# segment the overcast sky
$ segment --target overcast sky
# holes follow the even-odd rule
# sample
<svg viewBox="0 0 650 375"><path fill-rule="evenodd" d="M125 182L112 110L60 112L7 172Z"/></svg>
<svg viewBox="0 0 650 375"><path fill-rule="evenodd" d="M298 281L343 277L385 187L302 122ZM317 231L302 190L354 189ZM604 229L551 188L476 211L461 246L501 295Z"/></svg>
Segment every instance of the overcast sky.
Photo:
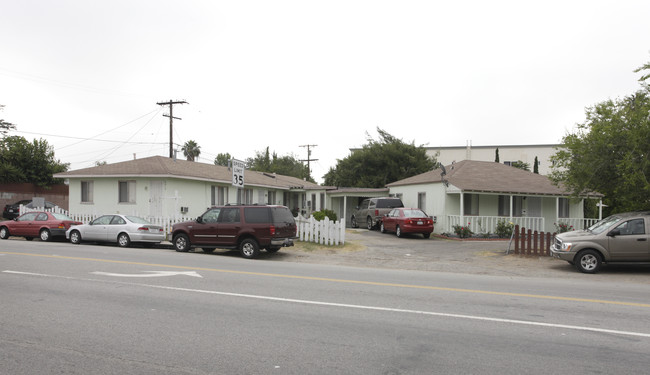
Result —
<svg viewBox="0 0 650 375"><path fill-rule="evenodd" d="M586 107L635 92L640 87L635 69L650 60L650 1L354 1L182 1L0 0L0 103L6 106L0 117L19 127L12 135L46 139L54 148L56 157L76 169L92 166L98 161L115 162L169 153L169 111L156 102L185 99L189 104L174 106L174 144L194 140L201 146L200 162L212 163L218 153L228 153L242 161L269 146L272 152L307 160L306 144L312 145L312 175L318 180L353 148L366 144L366 132L376 139L378 127L407 142L432 146L497 145L557 143L581 121Z"/></svg>

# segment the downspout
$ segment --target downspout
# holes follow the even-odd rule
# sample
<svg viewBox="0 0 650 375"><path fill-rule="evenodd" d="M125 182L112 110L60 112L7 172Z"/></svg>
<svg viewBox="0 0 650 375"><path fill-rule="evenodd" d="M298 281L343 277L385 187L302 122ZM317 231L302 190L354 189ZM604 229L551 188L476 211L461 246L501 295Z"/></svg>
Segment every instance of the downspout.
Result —
<svg viewBox="0 0 650 375"><path fill-rule="evenodd" d="M460 221L459 225L464 227L464 193L465 192L461 191L460 196Z"/></svg>

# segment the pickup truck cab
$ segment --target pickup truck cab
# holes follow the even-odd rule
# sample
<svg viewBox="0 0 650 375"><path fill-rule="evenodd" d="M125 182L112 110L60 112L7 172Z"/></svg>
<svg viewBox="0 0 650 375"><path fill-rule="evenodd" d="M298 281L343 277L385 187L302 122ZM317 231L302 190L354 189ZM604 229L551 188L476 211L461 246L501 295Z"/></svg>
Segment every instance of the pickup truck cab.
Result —
<svg viewBox="0 0 650 375"><path fill-rule="evenodd" d="M575 231L558 234L550 248L553 257L564 260L574 265L580 271L586 273L596 273L603 263L615 263L650 262L650 211L615 214L604 219L585 230Z"/></svg>

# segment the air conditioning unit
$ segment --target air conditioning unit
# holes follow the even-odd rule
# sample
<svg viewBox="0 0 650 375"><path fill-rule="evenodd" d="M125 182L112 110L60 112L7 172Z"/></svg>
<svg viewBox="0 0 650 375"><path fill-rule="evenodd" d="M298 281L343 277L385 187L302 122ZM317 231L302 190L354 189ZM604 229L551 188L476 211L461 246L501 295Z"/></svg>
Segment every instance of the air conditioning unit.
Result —
<svg viewBox="0 0 650 375"><path fill-rule="evenodd" d="M187 214L188 212L188 207L181 207L180 210L182 214Z"/></svg>

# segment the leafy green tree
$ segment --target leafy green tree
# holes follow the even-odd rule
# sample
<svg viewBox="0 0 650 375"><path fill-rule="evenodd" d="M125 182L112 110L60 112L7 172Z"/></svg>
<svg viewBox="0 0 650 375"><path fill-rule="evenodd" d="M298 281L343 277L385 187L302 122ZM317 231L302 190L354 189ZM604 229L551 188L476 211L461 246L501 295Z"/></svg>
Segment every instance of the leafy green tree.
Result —
<svg viewBox="0 0 650 375"><path fill-rule="evenodd" d="M14 124L7 122L3 119L0 119L0 139L5 137L8 131L11 130L16 129L16 127ZM0 111L2 111L4 107L4 105L0 105Z"/></svg>
<svg viewBox="0 0 650 375"><path fill-rule="evenodd" d="M53 178L53 174L66 171L69 165L61 162L55 158L53 148L48 144L46 140L41 139L30 142L21 136L10 136L2 139L0 143L0 182L6 183L10 182L19 183L23 182L36 184L36 185L45 187L61 182Z"/></svg>
<svg viewBox="0 0 650 375"><path fill-rule="evenodd" d="M188 161L195 161L195 159L199 156L201 152L200 147L195 141L191 140L189 140L183 145L182 150L184 155Z"/></svg>
<svg viewBox="0 0 650 375"><path fill-rule="evenodd" d="M586 109L586 122L578 124L576 132L568 134L562 139L563 146L552 158L555 166L551 176L557 183L562 183L576 195L595 191L604 194L604 203L609 206L605 210L606 214L626 211L650 209L650 87L644 82L650 77L647 73L640 79L643 88L630 96L602 102ZM650 69L649 63L634 72Z"/></svg>
<svg viewBox="0 0 650 375"><path fill-rule="evenodd" d="M311 182L315 182L313 178L312 178L306 165L305 165L293 155L286 155L279 158L274 151L271 155L268 147L262 152L256 152L256 157L246 159L245 163L246 163L248 169L256 171L272 173L304 179Z"/></svg>
<svg viewBox="0 0 650 375"><path fill-rule="evenodd" d="M232 160L232 156L228 153L218 153L214 161L214 165L226 166L226 168L229 164L230 160Z"/></svg>
<svg viewBox="0 0 650 375"><path fill-rule="evenodd" d="M386 184L432 170L437 163L435 157L428 156L424 147L416 145L412 142L408 144L377 127L380 140L375 140L368 136L367 144L344 159L337 160L337 165L329 170L324 177L324 185L344 187L362 187L375 188L384 187Z"/></svg>
<svg viewBox="0 0 650 375"><path fill-rule="evenodd" d="M511 166L516 168L528 171L530 171L530 164L528 163L526 163L520 160L511 163Z"/></svg>

